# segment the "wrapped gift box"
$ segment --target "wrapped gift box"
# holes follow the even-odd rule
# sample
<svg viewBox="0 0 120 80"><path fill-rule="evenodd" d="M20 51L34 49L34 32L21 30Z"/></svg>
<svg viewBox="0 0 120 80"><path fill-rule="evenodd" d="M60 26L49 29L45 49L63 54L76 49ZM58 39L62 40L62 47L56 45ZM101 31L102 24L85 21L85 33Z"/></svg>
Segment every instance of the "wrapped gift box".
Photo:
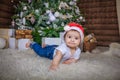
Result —
<svg viewBox="0 0 120 80"><path fill-rule="evenodd" d="M24 50L29 48L26 48L26 43L31 39L18 39L18 49L20 50Z"/></svg>
<svg viewBox="0 0 120 80"><path fill-rule="evenodd" d="M25 34L24 30L16 30L16 35L24 34L23 35Z"/></svg>
<svg viewBox="0 0 120 80"><path fill-rule="evenodd" d="M32 35L25 35L25 38L30 39L32 39Z"/></svg>
<svg viewBox="0 0 120 80"><path fill-rule="evenodd" d="M12 48L16 48L20 50L29 49L25 47L26 43L30 40L32 39L32 34L31 36L32 30L16 30L15 33L15 38L10 38L9 41L9 47Z"/></svg>
<svg viewBox="0 0 120 80"><path fill-rule="evenodd" d="M16 30L16 33L15 38L17 39L26 38L31 39L32 37L31 32L32 34L32 30Z"/></svg>
<svg viewBox="0 0 120 80"><path fill-rule="evenodd" d="M25 35L21 35L23 34L19 35L21 34L15 36L16 39L25 38Z"/></svg>
<svg viewBox="0 0 120 80"><path fill-rule="evenodd" d="M9 48L13 49L17 49L22 50L28 49L27 47L26 49L26 45L25 47L26 43L31 39L25 39L21 38L23 39L10 38L9 39Z"/></svg>
<svg viewBox="0 0 120 80"><path fill-rule="evenodd" d="M50 45L60 45L61 43L61 38L48 38L44 37L43 39L42 37L42 43L44 43Z"/></svg>
<svg viewBox="0 0 120 80"><path fill-rule="evenodd" d="M17 42L15 38L9 38L9 48L14 49L15 49L17 48L17 44L16 46Z"/></svg>
<svg viewBox="0 0 120 80"><path fill-rule="evenodd" d="M28 35L31 35L32 31L33 30L24 30L24 33Z"/></svg>

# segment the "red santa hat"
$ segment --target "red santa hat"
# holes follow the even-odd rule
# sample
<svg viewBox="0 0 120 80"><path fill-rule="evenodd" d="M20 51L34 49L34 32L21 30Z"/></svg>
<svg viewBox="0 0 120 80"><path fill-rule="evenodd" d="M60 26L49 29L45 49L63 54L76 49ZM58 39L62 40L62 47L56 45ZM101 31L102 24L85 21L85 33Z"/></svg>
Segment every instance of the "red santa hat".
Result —
<svg viewBox="0 0 120 80"><path fill-rule="evenodd" d="M84 38L84 30L82 26L82 25L79 24L74 22L69 22L71 23L68 23L64 28L66 34L66 31L73 30L75 30L79 32L80 34L81 40L81 44L83 42Z"/></svg>

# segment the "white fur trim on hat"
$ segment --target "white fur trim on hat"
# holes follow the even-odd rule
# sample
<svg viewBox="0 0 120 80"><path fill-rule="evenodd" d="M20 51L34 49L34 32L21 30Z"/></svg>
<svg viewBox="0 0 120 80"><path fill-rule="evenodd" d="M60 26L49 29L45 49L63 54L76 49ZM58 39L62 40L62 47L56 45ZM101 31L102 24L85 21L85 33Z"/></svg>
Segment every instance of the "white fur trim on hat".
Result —
<svg viewBox="0 0 120 80"><path fill-rule="evenodd" d="M65 32L66 31L71 27L67 25L66 25L64 28Z"/></svg>

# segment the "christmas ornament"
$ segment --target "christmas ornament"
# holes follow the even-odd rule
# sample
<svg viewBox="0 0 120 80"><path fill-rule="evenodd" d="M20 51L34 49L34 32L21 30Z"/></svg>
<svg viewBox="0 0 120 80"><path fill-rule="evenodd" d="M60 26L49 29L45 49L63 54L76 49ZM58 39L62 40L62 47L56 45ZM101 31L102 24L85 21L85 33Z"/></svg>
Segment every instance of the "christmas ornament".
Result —
<svg viewBox="0 0 120 80"><path fill-rule="evenodd" d="M54 16L57 17L61 16L59 15L61 14L57 11L58 12L55 12Z"/></svg>
<svg viewBox="0 0 120 80"><path fill-rule="evenodd" d="M30 14L26 16L27 20L29 20L33 25L35 21L34 15Z"/></svg>
<svg viewBox="0 0 120 80"><path fill-rule="evenodd" d="M49 6L49 4L48 3L44 3L45 7L48 8Z"/></svg>
<svg viewBox="0 0 120 80"><path fill-rule="evenodd" d="M27 10L27 6L25 6L24 5L23 10Z"/></svg>
<svg viewBox="0 0 120 80"><path fill-rule="evenodd" d="M49 21L53 22L54 20L55 22L56 18L50 10L48 15L49 17Z"/></svg>
<svg viewBox="0 0 120 80"><path fill-rule="evenodd" d="M70 9L70 8L67 4L66 2L61 1L60 5L59 6L59 10L63 9L61 8L66 9Z"/></svg>

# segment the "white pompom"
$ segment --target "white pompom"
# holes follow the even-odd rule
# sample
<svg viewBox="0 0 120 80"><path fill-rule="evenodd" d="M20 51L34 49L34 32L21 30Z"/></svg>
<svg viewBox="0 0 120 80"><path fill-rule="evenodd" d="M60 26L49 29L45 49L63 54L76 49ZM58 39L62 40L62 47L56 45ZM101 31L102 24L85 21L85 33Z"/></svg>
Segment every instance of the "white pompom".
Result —
<svg viewBox="0 0 120 80"><path fill-rule="evenodd" d="M66 31L71 27L67 25L66 25L64 28L65 32Z"/></svg>
<svg viewBox="0 0 120 80"><path fill-rule="evenodd" d="M3 49L6 45L6 40L4 38L0 38L0 49Z"/></svg>

